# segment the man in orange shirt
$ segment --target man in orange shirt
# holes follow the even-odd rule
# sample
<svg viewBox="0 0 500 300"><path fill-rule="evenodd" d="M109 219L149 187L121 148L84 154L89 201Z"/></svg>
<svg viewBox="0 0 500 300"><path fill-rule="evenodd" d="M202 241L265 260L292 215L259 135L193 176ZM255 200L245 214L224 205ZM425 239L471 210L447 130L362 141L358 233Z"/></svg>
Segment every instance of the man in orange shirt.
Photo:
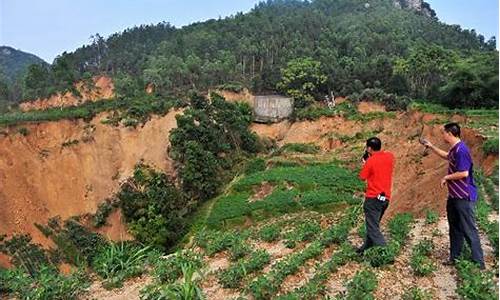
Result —
<svg viewBox="0 0 500 300"><path fill-rule="evenodd" d="M381 151L382 141L376 137L372 137L366 141L366 151L363 160L364 164L359 175L361 179L367 181L367 186L365 194L365 199L363 207L365 216L366 236L364 244L356 251L361 254L367 249L373 246L385 246L385 240L380 230L380 222L384 213L388 206L391 198L392 180L394 165L394 156L391 152Z"/></svg>

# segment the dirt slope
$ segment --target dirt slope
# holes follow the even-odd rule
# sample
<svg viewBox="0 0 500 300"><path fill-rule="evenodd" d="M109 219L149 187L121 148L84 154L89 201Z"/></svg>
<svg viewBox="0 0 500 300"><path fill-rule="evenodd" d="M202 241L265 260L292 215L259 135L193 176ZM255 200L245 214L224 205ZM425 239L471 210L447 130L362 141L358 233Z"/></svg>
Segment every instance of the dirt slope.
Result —
<svg viewBox="0 0 500 300"><path fill-rule="evenodd" d="M12 127L4 131L0 138L0 224L0 234L9 234L25 232L30 233L36 242L46 245L51 245L33 225L34 222L45 223L48 218L58 215L63 219L77 215L95 212L98 204L118 190L120 181L130 176L136 164L141 158L148 164L168 172L173 172L172 163L166 153L169 131L176 126L175 116L179 111L173 111L162 117L154 117L142 127L137 129L104 125L99 122L105 115L96 116L90 123L67 120L28 125L23 125L29 132L26 137L18 133L19 128ZM103 228L101 232L113 239L127 238L126 230L120 221L121 217L118 212L110 216L111 226Z"/></svg>
<svg viewBox="0 0 500 300"><path fill-rule="evenodd" d="M166 154L169 131L176 126L175 115L180 112L171 112L163 117L154 117L142 127L135 129L100 124L104 114L95 117L90 123L66 120L6 128L0 136L0 234L30 233L36 242L47 246L51 245L34 226L35 222L44 223L51 217L58 215L63 219L71 216L95 212L99 203L117 191L122 180L130 176L135 164L142 159L148 164L168 172L173 172L172 162ZM377 119L366 123L351 121L338 117L322 118L318 120L291 123L287 121L269 125L253 124L251 129L261 136L276 139L280 145L287 143L314 143L321 146L325 153L337 158L350 159L363 147L363 140L342 142L339 136L352 136L361 132L379 131L385 147L396 155L396 165L393 198L387 217L401 211L409 211L419 214L428 207L444 213L446 191L439 188L439 180L446 172L446 162L433 155L423 156L423 149L417 142L421 132L433 142L443 147L438 125L421 125L425 122L431 121L435 116L418 112L399 113L395 118ZM498 158L494 156L484 157L481 151L483 137L470 130L465 130L464 138L472 150L475 163L487 169L493 167ZM113 239L127 238L126 228L122 225L120 212L116 212L107 220L111 225L99 231ZM29 132L26 137L18 133L20 127L25 127ZM374 111L369 105L363 109Z"/></svg>
<svg viewBox="0 0 500 300"><path fill-rule="evenodd" d="M80 93L82 97L78 97L67 91L65 94L56 94L47 99L38 99L31 101L20 103L19 107L22 111L41 110L49 108L60 107L77 106L88 101L95 101L103 99L111 99L114 95L114 86L111 78L104 76L97 76L93 78L95 88L90 89L85 87L81 82L76 84L76 88Z"/></svg>
<svg viewBox="0 0 500 300"><path fill-rule="evenodd" d="M406 113L398 113L395 118L378 119L364 123L346 120L340 117L324 117L314 121L305 121L292 123L285 121L274 124L253 124L251 129L259 135L277 140L279 145L283 145L287 143L313 143L321 146L324 151L333 153L340 158L351 157L357 153L351 149L357 146L360 150L364 145L364 139L354 142L350 141L342 143L338 136L352 136L359 132L382 131L378 135L383 141L383 148L394 153L396 160L393 189L393 200L387 213L388 218L398 212L407 211L420 215L427 208L434 209L444 214L445 206L446 190L439 187L439 180L445 175L447 170L445 161L432 154L426 155L422 146L418 143L418 139L421 134L440 147L445 149L446 145L442 141L439 124L433 125L424 125L424 123L433 120L435 116L414 111ZM475 165L490 171L499 157L494 156L485 157L481 150L484 139L481 135L471 129L464 129L463 138L471 149ZM363 107L363 111L381 111L379 106L371 108L366 103ZM459 116L455 116L451 119L458 121L465 121Z"/></svg>

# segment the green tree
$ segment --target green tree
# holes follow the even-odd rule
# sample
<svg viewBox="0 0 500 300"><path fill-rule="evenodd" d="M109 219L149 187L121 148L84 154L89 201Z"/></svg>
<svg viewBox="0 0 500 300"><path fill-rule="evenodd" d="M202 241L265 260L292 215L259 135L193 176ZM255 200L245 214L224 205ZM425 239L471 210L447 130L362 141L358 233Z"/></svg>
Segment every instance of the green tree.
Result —
<svg viewBox="0 0 500 300"><path fill-rule="evenodd" d="M286 68L282 69L282 80L278 83L277 88L294 99L294 104L296 108L304 108L314 101L318 96L318 92L323 88L327 80L327 76L322 73L320 62L316 61L309 57L304 58L300 58L292 60L288 63Z"/></svg>
<svg viewBox="0 0 500 300"><path fill-rule="evenodd" d="M491 68L491 65L498 65L498 52L491 52L489 53L477 53L466 58L458 60L452 67L451 73L446 84L440 89L442 96L442 103L450 107L457 108L472 107L476 108L485 107L498 107L498 73Z"/></svg>
<svg viewBox="0 0 500 300"><path fill-rule="evenodd" d="M419 46L411 49L409 57L405 59L400 59L396 61L395 70L395 74L405 76L410 87L411 95L416 98L422 98L426 99L433 98L437 98L437 90L448 74L451 66L457 59L456 53L445 49L443 47L434 45L428 45L426 46Z"/></svg>
<svg viewBox="0 0 500 300"><path fill-rule="evenodd" d="M184 111L184 114L176 116L177 122L177 128L170 133L171 150L170 155L177 163L179 178L183 190L191 199L200 200L205 200L215 195L240 155L256 151L256 136L247 129L252 119L251 111L248 105L231 103L226 101L220 95L212 94L209 101L200 95L192 95L190 101L190 107Z"/></svg>
<svg viewBox="0 0 500 300"><path fill-rule="evenodd" d="M49 94L49 90L51 85L51 79L49 71L46 67L38 64L33 64L28 67L28 71L24 78L23 83L23 94L22 96L24 99L31 100L41 97L45 97Z"/></svg>

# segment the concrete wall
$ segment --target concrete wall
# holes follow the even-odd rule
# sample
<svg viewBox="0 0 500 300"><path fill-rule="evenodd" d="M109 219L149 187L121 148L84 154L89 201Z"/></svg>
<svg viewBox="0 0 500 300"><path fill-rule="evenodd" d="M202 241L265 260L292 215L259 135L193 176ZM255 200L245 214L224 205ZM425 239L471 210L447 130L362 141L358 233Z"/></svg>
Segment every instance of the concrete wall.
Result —
<svg viewBox="0 0 500 300"><path fill-rule="evenodd" d="M255 96L254 101L254 113L256 122L276 122L288 117L293 113L293 99L277 95L267 95L263 96Z"/></svg>

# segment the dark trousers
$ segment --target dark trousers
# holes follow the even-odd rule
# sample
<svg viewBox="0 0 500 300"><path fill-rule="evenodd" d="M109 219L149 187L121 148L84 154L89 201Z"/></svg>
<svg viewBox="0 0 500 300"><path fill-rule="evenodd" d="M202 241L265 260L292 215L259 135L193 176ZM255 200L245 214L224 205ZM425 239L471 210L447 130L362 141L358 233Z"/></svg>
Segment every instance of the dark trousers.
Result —
<svg viewBox="0 0 500 300"><path fill-rule="evenodd" d="M389 201L381 201L375 198L366 198L363 206L365 218L366 234L365 240L363 245L361 246L360 250L363 251L373 246L384 246L386 243L383 235L380 230L380 222L389 204Z"/></svg>
<svg viewBox="0 0 500 300"><path fill-rule="evenodd" d="M463 246L464 239L466 240L472 252L472 260L480 264L481 267L484 268L483 252L481 246L478 230L477 229L474 214L475 202L466 199L452 198L448 198L447 203L447 215L449 227L450 249L450 260L454 261L456 259L460 256Z"/></svg>

